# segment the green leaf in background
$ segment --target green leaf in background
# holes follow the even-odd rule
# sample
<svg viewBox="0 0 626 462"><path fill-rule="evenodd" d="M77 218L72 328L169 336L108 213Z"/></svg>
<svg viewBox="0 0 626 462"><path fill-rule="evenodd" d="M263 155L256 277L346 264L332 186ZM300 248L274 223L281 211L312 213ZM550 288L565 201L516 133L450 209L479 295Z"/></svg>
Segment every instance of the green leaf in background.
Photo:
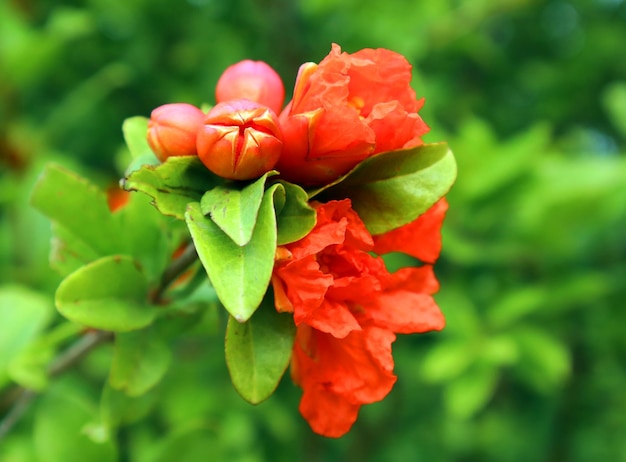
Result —
<svg viewBox="0 0 626 462"><path fill-rule="evenodd" d="M240 323L230 316L227 326L225 344L226 361L234 387L243 398L253 404L257 404L268 398L275 390L283 375L289 363L296 330L292 315L275 312L271 296L266 301L246 323Z"/></svg>
<svg viewBox="0 0 626 462"><path fill-rule="evenodd" d="M368 158L343 177L327 186L311 192L310 197L319 196L324 199L351 198L353 206L372 234L380 234L399 227L412 221L427 210L449 191L456 178L457 171L454 156L446 143L425 144L415 148L384 153Z"/></svg>
<svg viewBox="0 0 626 462"><path fill-rule="evenodd" d="M454 339L441 339L441 341L433 346L423 357L421 363L421 373L424 380L433 383L441 383L455 378L465 372L474 361L476 357L476 352L469 346L467 341Z"/></svg>
<svg viewBox="0 0 626 462"><path fill-rule="evenodd" d="M10 362L8 369L8 373L13 381L23 386L32 390L42 391L47 386L49 381L48 366L61 345L77 337L80 333L83 327L75 323L67 321L57 325L52 329L46 332L28 345L21 353Z"/></svg>
<svg viewBox="0 0 626 462"><path fill-rule="evenodd" d="M119 252L124 247L120 240L121 232L119 224L109 210L105 193L79 176L55 164L48 164L35 186L31 198L32 205L81 241L80 247L86 245L90 247L101 256Z"/></svg>
<svg viewBox="0 0 626 462"><path fill-rule="evenodd" d="M66 276L86 264L99 258L101 255L91 247L76 236L59 223L52 222L52 235L50 253L50 264L53 269L63 276Z"/></svg>
<svg viewBox="0 0 626 462"><path fill-rule="evenodd" d="M444 390L444 401L447 409L450 414L458 418L465 419L471 417L484 408L493 395L498 379L498 370L494 367L488 365L476 363L473 367L469 369L463 374L452 382L448 383Z"/></svg>
<svg viewBox="0 0 626 462"><path fill-rule="evenodd" d="M608 113L614 126L621 132L623 136L626 136L626 80L617 81L609 85L603 92L602 99L605 109Z"/></svg>
<svg viewBox="0 0 626 462"><path fill-rule="evenodd" d="M39 462L114 462L118 460L116 447L113 441L98 443L92 440L85 432L85 428L90 421L97 417L97 406L94 400L88 395L86 383L76 382L63 378L52 385L49 390L38 403L35 418L32 442L35 448Z"/></svg>
<svg viewBox="0 0 626 462"><path fill-rule="evenodd" d="M218 186L206 192L201 199L201 209L204 214L209 216L219 227L225 233L239 246L244 246L250 241L257 219L258 212L264 195L265 184L268 176L277 174L272 171L265 174L257 180L240 190Z"/></svg>
<svg viewBox="0 0 626 462"><path fill-rule="evenodd" d="M54 314L52 307L52 300L30 289L17 285L5 285L0 287L0 324L2 331L0 338L0 388L7 382L7 371L12 361L16 358L36 339L51 320Z"/></svg>
<svg viewBox="0 0 626 462"><path fill-rule="evenodd" d="M123 188L129 191L140 191L151 197L157 209L162 213L183 220L185 209L188 203L200 201L206 191L222 183L222 179L211 173L196 156L169 157L166 162L157 166L151 165L145 165L129 174L122 182Z"/></svg>
<svg viewBox="0 0 626 462"><path fill-rule="evenodd" d="M222 304L237 321L243 322L249 319L260 304L270 282L277 242L276 218L273 203L276 186L272 186L264 195L252 237L245 246L239 246L231 239L209 218L204 216L199 203L190 203L186 215L187 223L199 257Z"/></svg>
<svg viewBox="0 0 626 462"><path fill-rule="evenodd" d="M111 439L115 439L115 432L120 425L133 423L144 417L151 409L157 400L157 395L154 393L147 393L137 397L131 397L121 391L114 389L107 381L104 386L100 403L100 421L91 426L88 430L91 436L100 441L107 441Z"/></svg>
<svg viewBox="0 0 626 462"><path fill-rule="evenodd" d="M171 359L171 352L164 339L152 327L132 332L116 334L113 359L109 381L112 387L130 396L138 396L144 394L158 383L168 369Z"/></svg>
<svg viewBox="0 0 626 462"><path fill-rule="evenodd" d="M486 320L491 328L498 329L509 327L518 323L524 318L535 312L545 308L545 303L548 298L549 294L547 289L539 285L533 286L523 286L514 291L508 292L493 304L489 309L486 316Z"/></svg>
<svg viewBox="0 0 626 462"><path fill-rule="evenodd" d="M77 270L62 281L56 292L56 305L61 314L72 321L91 327L106 330L122 332L138 329L149 325L156 316L156 309L146 303L148 285L143 273L132 258L126 256L114 255L101 258Z"/></svg>
<svg viewBox="0 0 626 462"><path fill-rule="evenodd" d="M316 212L308 203L308 197L306 191L299 186L281 180L278 184L285 190L285 203L279 210L276 206L278 234L278 245L282 245L296 241L307 235L315 225L316 221Z"/></svg>
<svg viewBox="0 0 626 462"><path fill-rule="evenodd" d="M511 337L517 342L520 358L516 371L522 380L540 392L548 392L561 385L569 375L571 371L571 361L570 354L563 342L557 337L549 332L534 326L525 326L521 325L511 331Z"/></svg>

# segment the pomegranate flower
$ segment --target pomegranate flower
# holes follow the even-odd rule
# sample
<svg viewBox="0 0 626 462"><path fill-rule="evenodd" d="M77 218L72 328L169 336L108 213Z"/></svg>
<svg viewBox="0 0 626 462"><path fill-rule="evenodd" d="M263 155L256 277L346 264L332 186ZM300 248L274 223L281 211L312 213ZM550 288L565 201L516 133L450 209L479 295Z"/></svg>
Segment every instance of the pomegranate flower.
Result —
<svg viewBox="0 0 626 462"><path fill-rule="evenodd" d="M241 99L218 104L207 114L203 125L198 132L197 141L198 156L208 169L220 176L228 179L243 180L257 178L274 167L281 153L283 144L281 132L277 118L273 111L265 106L245 99Z"/></svg>
<svg viewBox="0 0 626 462"><path fill-rule="evenodd" d="M238 99L247 99L266 106L278 114L281 110L285 94L284 86L280 77L273 68L264 62L260 61L244 60L227 68L219 79L216 88L216 99L217 103Z"/></svg>
<svg viewBox="0 0 626 462"><path fill-rule="evenodd" d="M192 105L184 103L174 103L160 106L153 110L148 124L147 139L149 145L159 160L163 163L169 156L187 156L196 155L196 135L203 122L205 115L200 109Z"/></svg>
<svg viewBox="0 0 626 462"><path fill-rule="evenodd" d="M378 153L421 145L421 137L430 130L418 114L424 100L416 100L415 93L411 87L411 66L403 56L387 49L363 49L353 54L343 53L338 45L334 44L329 55L318 64L308 63L301 66L297 78L292 100L280 115L285 143L284 152L277 166L283 177L287 180L306 185L325 184L334 180L368 157Z"/></svg>
<svg viewBox="0 0 626 462"><path fill-rule="evenodd" d="M395 381L391 348L396 333L417 333L443 329L445 321L432 296L439 288L431 265L404 268L394 273L388 272L381 257L373 256L375 242L347 199L314 205L317 211L317 224L309 234L299 241L279 247L272 281L277 311L293 312L297 332L292 357L291 377L304 390L299 409L315 432L336 438L347 432L356 419L360 406L380 400L389 393ZM434 216L428 212L416 221L438 222L440 227L443 215ZM439 226L431 226L430 230L437 235ZM425 244L430 246L433 240L428 239Z"/></svg>

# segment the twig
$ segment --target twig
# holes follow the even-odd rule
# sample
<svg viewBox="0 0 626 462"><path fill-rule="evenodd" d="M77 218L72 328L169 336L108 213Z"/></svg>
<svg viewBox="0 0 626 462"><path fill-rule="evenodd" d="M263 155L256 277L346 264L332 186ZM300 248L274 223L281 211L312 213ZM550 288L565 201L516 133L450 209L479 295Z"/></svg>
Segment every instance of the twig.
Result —
<svg viewBox="0 0 626 462"><path fill-rule="evenodd" d="M48 376L51 378L59 375L69 369L77 363L92 350L99 345L113 338L113 333L105 331L91 331L82 336L81 338L69 347L54 360L48 368ZM21 387L15 390L16 400L8 413L0 423L0 442L12 428L20 419L27 410L34 399L38 395L35 391Z"/></svg>
<svg viewBox="0 0 626 462"><path fill-rule="evenodd" d="M96 330L87 332L60 354L48 367L48 376L52 378L60 375L71 368L79 362L91 351L98 346L113 339L115 333L107 331ZM165 292L169 286L173 282L197 260L197 254L193 243L189 243L180 257L176 259L164 270L158 286L150 297L150 301L155 304L161 303ZM9 411L0 423L0 441L8 434L26 412L37 395L35 391L22 387L17 387L11 392L16 396Z"/></svg>
<svg viewBox="0 0 626 462"><path fill-rule="evenodd" d="M173 261L163 272L159 285L151 295L150 300L153 304L160 304L163 300L163 296L168 287L192 265L198 258L196 250L193 242L189 242L180 256Z"/></svg>

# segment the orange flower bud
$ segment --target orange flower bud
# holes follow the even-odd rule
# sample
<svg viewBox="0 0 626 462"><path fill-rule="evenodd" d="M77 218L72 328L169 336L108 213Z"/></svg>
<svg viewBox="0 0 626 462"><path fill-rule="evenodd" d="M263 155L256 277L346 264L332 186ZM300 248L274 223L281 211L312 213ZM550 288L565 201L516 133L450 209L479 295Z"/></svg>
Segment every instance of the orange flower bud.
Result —
<svg viewBox="0 0 626 462"><path fill-rule="evenodd" d="M216 101L219 103L237 99L246 99L259 103L268 107L278 114L281 110L285 94L284 86L280 77L269 65L261 61L244 60L227 68L218 81L216 89Z"/></svg>
<svg viewBox="0 0 626 462"><path fill-rule="evenodd" d="M196 137L198 130L202 125L205 115L200 109L192 105L184 103L174 103L160 106L153 110L148 125L147 140L151 148L159 160L163 163L169 156L185 156L196 155Z"/></svg>
<svg viewBox="0 0 626 462"><path fill-rule="evenodd" d="M245 99L241 99L218 104L209 112L204 121L204 125L199 130L197 138L197 149L200 160L214 173L224 178L238 180L246 180L259 177L266 172L272 169L279 159L283 147L282 136L277 117L273 111L267 107Z"/></svg>

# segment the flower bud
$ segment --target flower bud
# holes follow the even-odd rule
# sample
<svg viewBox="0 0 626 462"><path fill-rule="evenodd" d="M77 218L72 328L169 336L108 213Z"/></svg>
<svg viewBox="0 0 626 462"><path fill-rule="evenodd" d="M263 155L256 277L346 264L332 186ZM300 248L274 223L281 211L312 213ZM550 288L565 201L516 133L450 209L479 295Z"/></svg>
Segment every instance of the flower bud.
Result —
<svg viewBox="0 0 626 462"><path fill-rule="evenodd" d="M277 117L271 109L257 103L243 99L217 104L207 115L197 137L197 149L199 158L210 171L226 179L245 180L256 178L272 169L279 159L283 147L282 136Z"/></svg>
<svg viewBox="0 0 626 462"><path fill-rule="evenodd" d="M284 100L285 92L281 78L269 65L261 61L244 60L227 68L218 81L216 89L216 101L219 103L242 98L259 103L268 107L278 114L281 109Z"/></svg>
<svg viewBox="0 0 626 462"><path fill-rule="evenodd" d="M205 115L200 109L192 105L184 103L174 103L160 106L153 110L148 125L147 140L151 148L159 160L163 163L169 156L185 156L196 155L196 137L198 130L202 125Z"/></svg>

